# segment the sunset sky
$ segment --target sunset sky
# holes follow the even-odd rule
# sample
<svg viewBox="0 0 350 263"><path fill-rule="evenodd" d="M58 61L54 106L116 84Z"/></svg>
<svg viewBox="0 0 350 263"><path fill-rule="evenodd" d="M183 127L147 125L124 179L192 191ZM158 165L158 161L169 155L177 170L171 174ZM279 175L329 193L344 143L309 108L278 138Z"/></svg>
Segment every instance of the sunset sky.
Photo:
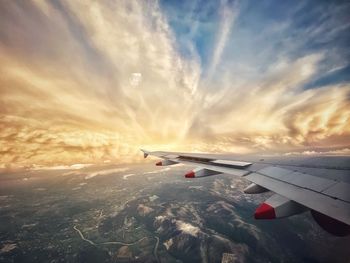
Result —
<svg viewBox="0 0 350 263"><path fill-rule="evenodd" d="M1 1L0 9L0 168L64 165L84 163L120 162L137 160L141 155L138 149L244 153L263 152L324 152L350 154L350 3L345 1L133 1L126 0L92 1L34 1Z"/></svg>

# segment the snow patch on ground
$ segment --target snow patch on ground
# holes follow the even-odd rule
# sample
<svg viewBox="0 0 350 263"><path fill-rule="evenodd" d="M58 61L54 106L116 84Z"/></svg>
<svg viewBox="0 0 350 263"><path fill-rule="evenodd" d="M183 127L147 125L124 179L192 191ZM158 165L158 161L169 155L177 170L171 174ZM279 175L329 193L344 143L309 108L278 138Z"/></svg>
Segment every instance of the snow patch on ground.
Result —
<svg viewBox="0 0 350 263"><path fill-rule="evenodd" d="M155 220L161 222L163 222L166 218L166 216L160 215L156 217L155 216Z"/></svg>
<svg viewBox="0 0 350 263"><path fill-rule="evenodd" d="M149 200L152 202L159 198L157 195L153 195L149 197Z"/></svg>
<svg viewBox="0 0 350 263"><path fill-rule="evenodd" d="M39 223L34 223L30 224L26 224L22 225L21 229L22 228L23 229L27 228L31 228L37 225Z"/></svg>
<svg viewBox="0 0 350 263"><path fill-rule="evenodd" d="M155 210L150 207L148 207L142 204L140 204L137 209L137 213L138 211L139 215L144 216L154 211Z"/></svg>
<svg viewBox="0 0 350 263"><path fill-rule="evenodd" d="M2 248L0 250L0 254L6 253L11 251L15 249L17 246L16 244L12 243L6 243L8 244L4 244Z"/></svg>
<svg viewBox="0 0 350 263"><path fill-rule="evenodd" d="M176 221L176 223L177 229L178 229L183 232L191 235L195 237L197 237L200 232L200 228L197 227L185 222L178 220L180 221Z"/></svg>
<svg viewBox="0 0 350 263"><path fill-rule="evenodd" d="M171 237L170 239L166 241L163 243L167 250L169 250L169 249L173 244L173 240Z"/></svg>

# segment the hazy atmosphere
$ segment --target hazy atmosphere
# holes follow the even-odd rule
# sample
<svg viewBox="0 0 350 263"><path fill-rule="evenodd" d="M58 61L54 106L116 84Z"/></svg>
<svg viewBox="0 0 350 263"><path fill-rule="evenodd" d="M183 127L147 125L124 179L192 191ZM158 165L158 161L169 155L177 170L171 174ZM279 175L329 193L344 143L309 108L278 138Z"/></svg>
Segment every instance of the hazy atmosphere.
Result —
<svg viewBox="0 0 350 263"><path fill-rule="evenodd" d="M5 1L0 8L0 167L7 168L130 161L140 158L139 148L191 151L248 153L255 152L306 152L349 153L350 135L350 81L349 50L350 4L345 1L284 1L276 5L276 1L92 1L37 1Z"/></svg>
<svg viewBox="0 0 350 263"><path fill-rule="evenodd" d="M171 263L285 263L316 262L350 263L350 1L234 0L0 0L0 263L92 263L96 262Z"/></svg>

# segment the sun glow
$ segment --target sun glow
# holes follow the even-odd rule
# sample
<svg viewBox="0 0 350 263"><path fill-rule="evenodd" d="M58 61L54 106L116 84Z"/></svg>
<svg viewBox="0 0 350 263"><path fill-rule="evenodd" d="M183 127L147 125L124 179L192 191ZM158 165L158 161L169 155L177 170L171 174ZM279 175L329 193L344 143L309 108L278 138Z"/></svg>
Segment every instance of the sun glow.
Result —
<svg viewBox="0 0 350 263"><path fill-rule="evenodd" d="M282 56L257 76L247 77L234 72L242 67L247 72L254 70L245 65L234 68L226 58L225 50L239 13L238 6L232 6L235 10L226 14L218 24L221 28L213 45L212 63L207 66L207 72L196 50L185 57L179 50L176 37L161 9L158 2L122 1L106 3L95 2L88 5L83 1L63 1L56 5L45 1L34 1L23 7L20 2L12 2L3 7L7 15L0 15L0 133L0 167L46 165L71 165L77 163L129 162L141 159L139 148L187 151L248 153L257 151L296 150L310 146L333 147L347 147L350 136L350 122L349 83L335 84L312 89L300 88L318 75L318 65L326 55L321 51L294 58L286 58Z"/></svg>

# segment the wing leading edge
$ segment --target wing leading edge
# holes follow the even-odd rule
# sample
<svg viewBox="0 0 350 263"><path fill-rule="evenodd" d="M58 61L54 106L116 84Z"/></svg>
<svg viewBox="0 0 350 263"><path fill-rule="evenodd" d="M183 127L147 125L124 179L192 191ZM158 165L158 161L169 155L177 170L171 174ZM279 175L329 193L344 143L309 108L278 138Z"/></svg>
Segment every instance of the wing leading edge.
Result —
<svg viewBox="0 0 350 263"><path fill-rule="evenodd" d="M276 193L257 208L254 215L256 219L271 219L287 217L309 210L317 223L324 229L332 234L339 236L343 236L350 235L350 184L334 178L323 178L306 173L307 169L315 169L319 173L332 174L339 170L345 175L350 176L350 169L347 167L334 167L326 166L320 163L314 164L312 160L306 164L301 161L295 162L270 161L259 158L231 157L208 154L197 154L174 152L166 152L158 151L152 152L143 150L145 159L148 155L155 156L164 160L156 164L162 166L180 163L199 166L197 169L188 172L185 176L187 178L194 178L215 175L222 173L243 177L252 183L243 191L248 194L255 194L270 191Z"/></svg>

